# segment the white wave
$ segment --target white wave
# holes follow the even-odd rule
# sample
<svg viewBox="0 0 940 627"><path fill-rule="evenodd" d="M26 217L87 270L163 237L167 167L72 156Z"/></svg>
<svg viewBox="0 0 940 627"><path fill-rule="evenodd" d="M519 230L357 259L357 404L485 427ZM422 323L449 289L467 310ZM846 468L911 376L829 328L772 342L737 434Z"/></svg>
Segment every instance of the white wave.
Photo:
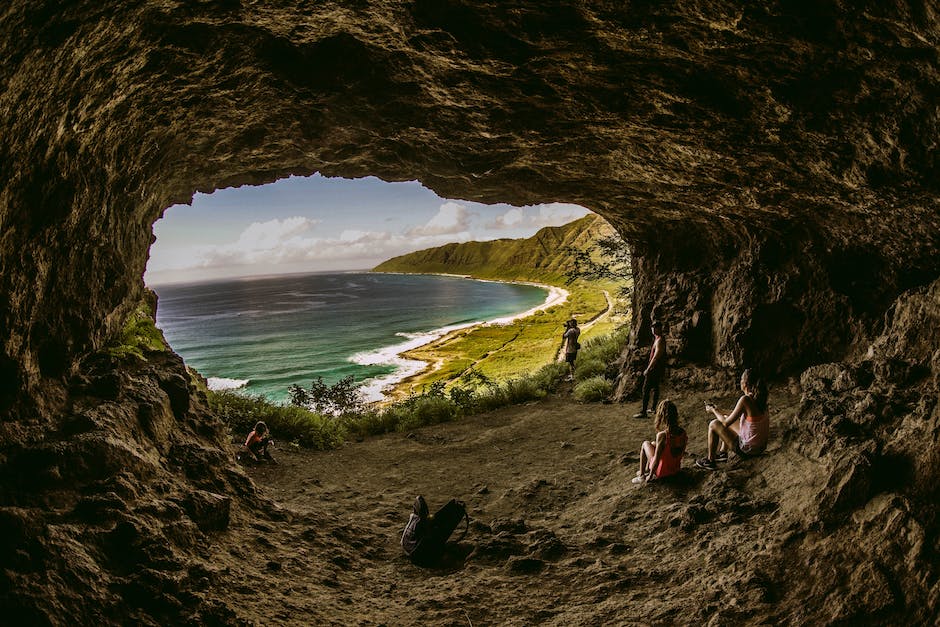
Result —
<svg viewBox="0 0 940 627"><path fill-rule="evenodd" d="M238 389L246 386L250 380L246 379L237 379L218 377L209 377L207 380L207 386L209 390L216 391Z"/></svg>
<svg viewBox="0 0 940 627"><path fill-rule="evenodd" d="M514 283L536 286L547 290L546 299L542 304L523 312L510 316L493 319L485 322L470 322L448 326L421 333L411 333L400 332L395 335L406 338L405 342L370 351L358 353L350 357L349 361L362 365L388 365L395 366L396 370L389 374L365 380L358 388L366 402L378 402L385 399L384 391L388 390L407 378L419 373L428 366L428 362L406 359L400 355L405 352L433 342L453 331L480 325L505 325L540 311L566 302L570 293L562 288L542 284L519 281Z"/></svg>
<svg viewBox="0 0 940 627"><path fill-rule="evenodd" d="M408 361L401 358L400 354L430 343L453 331L476 325L479 322L469 322L461 324L448 326L421 333L406 333L402 332L396 333L397 336L406 338L405 342L369 351L361 352L353 355L347 360L360 365L388 365L401 366L401 362Z"/></svg>
<svg viewBox="0 0 940 627"><path fill-rule="evenodd" d="M546 299L542 304L520 313L487 321L485 325L495 325L504 326L535 313L566 302L570 294L568 291L558 287L533 283L519 282L521 284L531 285L541 287L548 290Z"/></svg>
<svg viewBox="0 0 940 627"><path fill-rule="evenodd" d="M476 326L478 321L447 326L421 333L395 333L400 337L406 338L405 342L370 351L361 352L349 357L349 361L361 365L386 365L395 366L395 372L365 380L358 388L366 402L377 402L385 399L384 391L404 380L421 372L428 364L424 361L408 359L401 356L401 354L432 342L455 330Z"/></svg>

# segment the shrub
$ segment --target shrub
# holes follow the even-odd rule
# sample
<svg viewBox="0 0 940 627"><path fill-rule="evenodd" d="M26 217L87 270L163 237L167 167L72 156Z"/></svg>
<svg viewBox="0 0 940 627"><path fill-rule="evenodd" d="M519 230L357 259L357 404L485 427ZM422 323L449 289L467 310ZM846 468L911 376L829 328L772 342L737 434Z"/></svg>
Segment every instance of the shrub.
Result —
<svg viewBox="0 0 940 627"><path fill-rule="evenodd" d="M120 336L105 347L105 352L113 357L120 359L130 356L146 361L145 352L167 352L169 348L161 331L155 325L153 313L149 305L143 302L128 316Z"/></svg>
<svg viewBox="0 0 940 627"><path fill-rule="evenodd" d="M589 358L577 360L575 368L574 377L577 381L583 381L599 375L603 375L606 369L606 364L600 359L596 357L587 357Z"/></svg>
<svg viewBox="0 0 940 627"><path fill-rule="evenodd" d="M368 410L358 415L349 415L342 417L348 434L359 439L369 436L389 433L396 430L400 421L400 416L392 411Z"/></svg>
<svg viewBox="0 0 940 627"><path fill-rule="evenodd" d="M478 395L476 405L477 411L488 411L510 405L519 404L533 400L544 398L548 392L539 385L534 377L523 377L523 378L511 379L501 384L492 385Z"/></svg>
<svg viewBox="0 0 940 627"><path fill-rule="evenodd" d="M584 343L584 347L581 352L581 356L585 359L597 359L606 364L615 361L619 356L628 338L629 332L628 328L622 328L614 332L603 336L591 338Z"/></svg>
<svg viewBox="0 0 940 627"><path fill-rule="evenodd" d="M346 429L343 423L331 417L320 415L299 407L274 404L259 396L245 396L232 391L221 391L208 393L209 406L232 430L238 436L247 435L258 421L263 421L267 424L274 439L293 442L309 448L324 450L338 447L346 439Z"/></svg>
<svg viewBox="0 0 940 627"><path fill-rule="evenodd" d="M580 382L575 385L573 393L575 399L582 402L597 402L608 398L612 392L613 388L612 383L602 376L595 376Z"/></svg>
<svg viewBox="0 0 940 627"><path fill-rule="evenodd" d="M555 392L568 373L568 367L566 363L562 362L553 362L544 366L534 373L530 375L537 387L541 388L548 393Z"/></svg>
<svg viewBox="0 0 940 627"><path fill-rule="evenodd" d="M399 431L408 431L423 426L451 421L457 418L460 412L458 406L449 399L437 396L423 396L404 403L397 412L399 419L397 427Z"/></svg>
<svg viewBox="0 0 940 627"><path fill-rule="evenodd" d="M305 389L297 385L291 385L288 389L289 398L292 405L308 409L316 413L333 415L354 414L362 413L365 408L365 403L353 376L347 376L332 385L327 385L320 376L312 381L309 388Z"/></svg>

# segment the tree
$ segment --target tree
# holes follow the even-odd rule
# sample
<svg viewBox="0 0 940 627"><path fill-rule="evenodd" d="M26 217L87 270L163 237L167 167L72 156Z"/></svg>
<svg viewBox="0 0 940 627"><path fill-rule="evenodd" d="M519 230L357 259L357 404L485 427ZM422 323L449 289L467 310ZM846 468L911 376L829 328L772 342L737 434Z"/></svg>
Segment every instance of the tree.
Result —
<svg viewBox="0 0 940 627"><path fill-rule="evenodd" d="M626 243L617 235L599 237L591 246L583 249L568 247L568 252L572 259L572 267L566 274L568 284L580 279L594 281L612 281L619 284L619 298L626 302L630 300L633 286L631 260L629 248Z"/></svg>
<svg viewBox="0 0 940 627"><path fill-rule="evenodd" d="M318 377L312 381L308 390L298 385L292 385L288 388L289 400L292 405L302 407L321 414L332 415L339 415L362 412L365 402L356 384L353 376L347 376L331 386L324 383L322 377Z"/></svg>

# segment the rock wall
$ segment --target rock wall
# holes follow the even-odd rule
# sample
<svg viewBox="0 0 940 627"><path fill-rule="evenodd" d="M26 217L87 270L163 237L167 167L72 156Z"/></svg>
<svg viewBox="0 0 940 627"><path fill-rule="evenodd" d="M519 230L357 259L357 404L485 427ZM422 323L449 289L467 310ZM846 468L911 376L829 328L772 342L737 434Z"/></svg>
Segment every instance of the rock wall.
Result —
<svg viewBox="0 0 940 627"><path fill-rule="evenodd" d="M49 512L72 511L82 490L128 464L128 489L144 499L156 498L155 477L165 477L180 492L201 484L172 469L161 443L171 413L181 439L215 450L221 445L197 402L167 413L153 408L190 395L160 384L186 375L181 362L162 361L129 387L145 386L151 400L143 404L124 396L127 364L113 364L94 394L96 419L81 418L85 394L75 383L139 301L152 224L166 207L202 191L308 173L420 181L445 197L522 204L551 201L577 202L605 216L634 247L637 311L642 322L657 305L670 323L674 355L683 360L724 367L757 364L772 372L791 374L813 364L847 360L850 379L871 340L887 329L882 346L915 356L912 373L935 365L936 335L910 334L895 321L917 292L940 276L940 161L937 150L940 16L933 2L840 1L560 3L433 0L291 4L241 1L60 3L13 0L0 8L0 363L0 444L4 477L4 528L27 545L18 573L30 571ZM936 469L936 444L917 448L911 439L892 440L892 429L914 429L900 400L919 395L925 380L902 368L874 372L875 448ZM15 482L34 475L50 480L29 497ZM870 495L874 479L849 480L846 495ZM835 390L842 399L868 388L861 386ZM935 406L924 400L922 415L936 418ZM78 592L64 611L79 611ZM223 474L225 462L202 460ZM56 482L76 473L69 490ZM848 458L831 465L836 478ZM811 369L806 386L823 375ZM642 346L641 324L632 348ZM87 457L104 465L85 468Z"/></svg>

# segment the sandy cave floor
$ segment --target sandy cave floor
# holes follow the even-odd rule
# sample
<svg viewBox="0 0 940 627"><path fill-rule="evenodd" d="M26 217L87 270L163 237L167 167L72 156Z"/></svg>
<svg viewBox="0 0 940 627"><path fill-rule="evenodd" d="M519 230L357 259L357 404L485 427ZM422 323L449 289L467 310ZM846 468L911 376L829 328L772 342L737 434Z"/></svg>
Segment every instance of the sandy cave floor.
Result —
<svg viewBox="0 0 940 627"><path fill-rule="evenodd" d="M675 400L691 439L680 477L643 486L632 485L640 443L653 435L652 421L632 418L639 404L577 404L568 394L420 430L372 438L328 453L278 449L279 464L246 469L273 504L270 519L262 520L244 511L233 511L233 545L209 567L225 594L225 613L256 624L300 624L583 625L774 620L780 611L769 575L784 548L786 510L803 506L798 502L782 502L779 488L787 483L785 472L801 472L807 461L783 450L778 435L793 418L798 399L779 391L771 391L772 435L767 455L712 472L694 469L694 457L704 453L707 417L702 407L704 398L715 398L721 407L731 407L737 396L689 393ZM472 521L469 532L442 569L416 568L403 557L398 540L416 494L424 494L433 511L453 496L465 501ZM782 454L795 457L779 464Z"/></svg>

